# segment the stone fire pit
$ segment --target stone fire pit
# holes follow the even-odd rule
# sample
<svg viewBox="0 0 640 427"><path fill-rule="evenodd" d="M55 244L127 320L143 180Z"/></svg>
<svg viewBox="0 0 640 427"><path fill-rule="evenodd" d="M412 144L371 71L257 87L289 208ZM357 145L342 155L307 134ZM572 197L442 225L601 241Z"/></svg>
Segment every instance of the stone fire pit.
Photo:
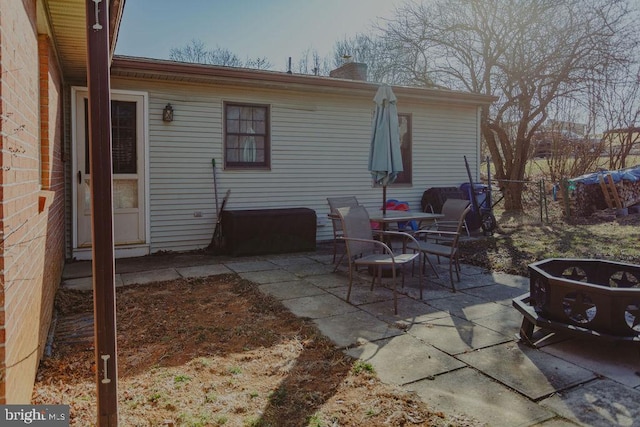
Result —
<svg viewBox="0 0 640 427"><path fill-rule="evenodd" d="M524 315L519 338L530 345L534 345L533 334L535 326L554 331L562 331L578 335L585 335L610 340L620 340L640 343L640 266L604 260L582 259L547 259L529 265L530 281L530 292L514 299L512 305Z"/></svg>

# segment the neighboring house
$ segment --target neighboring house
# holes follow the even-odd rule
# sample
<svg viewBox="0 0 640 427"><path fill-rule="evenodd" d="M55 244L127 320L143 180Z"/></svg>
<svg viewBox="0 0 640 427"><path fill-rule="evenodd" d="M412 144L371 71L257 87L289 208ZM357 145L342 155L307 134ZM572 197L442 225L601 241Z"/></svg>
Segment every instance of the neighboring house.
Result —
<svg viewBox="0 0 640 427"><path fill-rule="evenodd" d="M558 132L564 135L565 137L574 139L583 138L587 135L588 129L588 125L584 123L580 123L576 122L555 120L550 119L545 122L541 129L543 131Z"/></svg>
<svg viewBox="0 0 640 427"><path fill-rule="evenodd" d="M363 69L354 74L344 73L332 78L181 63L143 58L114 57L111 66L111 82L114 183L114 231L117 256L137 256L163 251L184 251L203 248L210 243L216 219L212 158L216 160L219 203L227 190L231 190L227 209L251 209L305 207L317 211L317 240L332 239L326 197L354 195L371 210L381 207L382 189L372 185L367 165L376 84L359 80ZM65 260L90 258L91 237L87 141L86 4L94 0L17 0L0 2L2 149L2 210L3 236L1 248L3 299L0 363L4 373L0 380L0 402L27 404L50 324L54 297ZM406 201L418 210L422 194L428 187L457 185L468 180L463 158L466 154L477 177L480 154L480 109L493 101L490 97L437 89L394 87L401 119L403 154L408 167L398 183L388 187L388 197ZM110 0L111 49L113 53L124 0ZM174 117L171 121L163 121L164 109Z"/></svg>
<svg viewBox="0 0 640 427"><path fill-rule="evenodd" d="M535 133L532 139L532 158L544 158L551 157L555 155L567 156L590 152L600 152L602 148L601 139L592 137L587 134L587 125L580 123L563 121L549 120Z"/></svg>
<svg viewBox="0 0 640 427"><path fill-rule="evenodd" d="M532 138L533 158L543 158L552 157L556 155L568 156L580 152L580 147L586 144L586 137L581 136L571 132L565 131L537 131Z"/></svg>

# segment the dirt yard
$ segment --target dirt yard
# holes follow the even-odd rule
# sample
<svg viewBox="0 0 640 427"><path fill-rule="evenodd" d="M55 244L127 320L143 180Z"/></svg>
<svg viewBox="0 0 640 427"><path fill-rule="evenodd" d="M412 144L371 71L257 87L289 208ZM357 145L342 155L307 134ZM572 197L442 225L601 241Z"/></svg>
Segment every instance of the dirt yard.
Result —
<svg viewBox="0 0 640 427"><path fill-rule="evenodd" d="M377 380L371 366L346 356L320 334L311 321L295 317L276 300L262 294L254 284L231 274L201 279L186 279L149 285L118 288L117 299L119 422L124 426L380 426L473 425L469 420L447 416L429 408L412 396ZM33 404L70 404L72 426L95 426L96 409L94 351L92 340L92 293L61 290L56 303L60 315L52 355L41 363L33 395Z"/></svg>

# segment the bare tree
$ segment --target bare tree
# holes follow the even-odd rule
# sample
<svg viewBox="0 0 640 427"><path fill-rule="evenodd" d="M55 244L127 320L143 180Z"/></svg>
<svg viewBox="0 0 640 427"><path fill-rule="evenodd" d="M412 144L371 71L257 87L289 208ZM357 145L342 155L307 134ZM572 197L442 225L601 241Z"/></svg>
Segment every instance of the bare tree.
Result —
<svg viewBox="0 0 640 427"><path fill-rule="evenodd" d="M203 42L199 40L193 39L190 43L181 48L171 48L169 55L169 59L176 61L206 64L209 60L209 54Z"/></svg>
<svg viewBox="0 0 640 427"><path fill-rule="evenodd" d="M297 72L301 74L306 74L320 76L328 76L331 69L328 59L321 57L317 50L308 47L302 54L298 61Z"/></svg>
<svg viewBox="0 0 640 427"><path fill-rule="evenodd" d="M270 69L272 68L272 64L268 61L266 57L258 57L260 58L250 59L250 58L246 60L244 65L246 69L247 68L257 69L264 70Z"/></svg>
<svg viewBox="0 0 640 427"><path fill-rule="evenodd" d="M542 175L547 182L557 182L565 177L576 177L595 170L601 162L601 154L604 148L603 139L595 137L595 121L594 116L588 114L588 110L584 108L584 98L563 97L553 100L548 107L548 119L538 129L532 138L530 158L543 157L543 161L530 162L528 170L538 176Z"/></svg>
<svg viewBox="0 0 640 427"><path fill-rule="evenodd" d="M594 89L594 104L605 129L603 136L605 152L608 158L608 168L612 170L621 169L627 167L627 158L633 153L635 148L640 148L640 67L635 63L633 69L626 69L616 75L610 74L604 79L603 84Z"/></svg>
<svg viewBox="0 0 640 427"><path fill-rule="evenodd" d="M398 10L395 18L387 22L384 32L385 44L394 48L397 65L404 73L413 73L412 81L419 84L430 81L455 89L495 96L498 100L481 115L481 131L495 166L495 178L501 182L507 210L522 210L522 183L533 136L548 117L550 103L558 98L583 96L587 86L595 83L614 68L627 62L637 37L631 21L625 18L629 4L622 0L434 0L423 3L409 3Z"/></svg>
<svg viewBox="0 0 640 427"><path fill-rule="evenodd" d="M202 41L194 39L182 48L171 48L168 58L175 61L235 67L261 69L269 69L273 65L265 58L248 59L244 61L239 58L236 54L227 49L217 46L213 49L208 49Z"/></svg>
<svg viewBox="0 0 640 427"><path fill-rule="evenodd" d="M627 160L630 155L636 151L633 150L640 146L640 126L631 126L631 127L611 129L606 131L603 137L603 141L605 145L609 161L608 169L615 170L627 168Z"/></svg>
<svg viewBox="0 0 640 427"><path fill-rule="evenodd" d="M345 38L336 42L334 46L333 60L335 68L343 64L344 57L350 57L353 61L367 64L368 80L379 83L398 84L404 84L415 83L412 78L413 74L407 75L397 64L394 57L396 51L393 46L387 46L385 38L380 37L370 34L360 33L351 38ZM432 82L428 81L423 86L430 86Z"/></svg>

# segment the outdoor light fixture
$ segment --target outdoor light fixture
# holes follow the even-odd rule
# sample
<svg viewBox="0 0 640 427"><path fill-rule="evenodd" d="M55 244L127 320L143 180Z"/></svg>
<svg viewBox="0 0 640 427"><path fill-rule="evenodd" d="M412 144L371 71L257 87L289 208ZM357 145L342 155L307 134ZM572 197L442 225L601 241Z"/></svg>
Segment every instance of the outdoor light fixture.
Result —
<svg viewBox="0 0 640 427"><path fill-rule="evenodd" d="M173 121L173 109L170 103L169 103L164 107L162 115L162 120L166 122L170 122Z"/></svg>

